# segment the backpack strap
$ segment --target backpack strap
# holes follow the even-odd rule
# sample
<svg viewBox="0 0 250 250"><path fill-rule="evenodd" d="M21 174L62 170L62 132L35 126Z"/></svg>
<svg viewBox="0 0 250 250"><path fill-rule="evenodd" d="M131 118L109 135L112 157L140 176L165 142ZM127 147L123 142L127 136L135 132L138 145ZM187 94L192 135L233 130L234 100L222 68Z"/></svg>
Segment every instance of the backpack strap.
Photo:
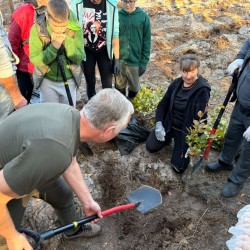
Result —
<svg viewBox="0 0 250 250"><path fill-rule="evenodd" d="M37 16L36 22L35 23L37 32L41 41L42 41L43 45L43 50L47 48L51 42L51 37L47 29L46 18L45 13L40 14L42 15Z"/></svg>

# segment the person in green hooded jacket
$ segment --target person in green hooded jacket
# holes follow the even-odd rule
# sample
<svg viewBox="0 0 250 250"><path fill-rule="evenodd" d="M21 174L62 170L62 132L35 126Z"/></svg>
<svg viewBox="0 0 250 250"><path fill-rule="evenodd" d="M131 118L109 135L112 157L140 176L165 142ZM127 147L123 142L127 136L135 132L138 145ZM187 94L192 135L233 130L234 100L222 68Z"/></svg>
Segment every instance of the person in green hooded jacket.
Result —
<svg viewBox="0 0 250 250"><path fill-rule="evenodd" d="M72 69L79 69L79 67L75 67L80 64L85 57L85 54L83 44L83 35L81 27L74 13L70 11L67 2L64 0L49 0L47 4L46 17L41 17L31 29L30 38L30 60L35 66L33 78L37 87L40 87L40 102L54 102L68 104L68 98L65 90L63 78L60 70L57 57L63 45L64 49L62 54L63 62L63 66L67 80L74 106L76 103L76 90L80 83L77 81L76 72Z"/></svg>
<svg viewBox="0 0 250 250"><path fill-rule="evenodd" d="M120 25L119 29L120 47L120 74L117 79L116 88L126 96L126 89L128 86L128 98L133 99L139 91L140 89L139 77L145 73L147 65L149 61L151 48L151 29L150 20L146 12L140 8L136 6L136 0L122 0L123 8L119 12L119 21Z"/></svg>

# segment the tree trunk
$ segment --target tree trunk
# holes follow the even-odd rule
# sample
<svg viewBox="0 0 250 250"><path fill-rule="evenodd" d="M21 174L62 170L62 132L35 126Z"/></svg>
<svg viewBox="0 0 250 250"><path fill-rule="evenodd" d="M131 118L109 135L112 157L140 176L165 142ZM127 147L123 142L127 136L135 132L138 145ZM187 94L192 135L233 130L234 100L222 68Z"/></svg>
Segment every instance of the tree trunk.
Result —
<svg viewBox="0 0 250 250"><path fill-rule="evenodd" d="M12 14L14 11L14 5L12 0L8 0L9 6Z"/></svg>

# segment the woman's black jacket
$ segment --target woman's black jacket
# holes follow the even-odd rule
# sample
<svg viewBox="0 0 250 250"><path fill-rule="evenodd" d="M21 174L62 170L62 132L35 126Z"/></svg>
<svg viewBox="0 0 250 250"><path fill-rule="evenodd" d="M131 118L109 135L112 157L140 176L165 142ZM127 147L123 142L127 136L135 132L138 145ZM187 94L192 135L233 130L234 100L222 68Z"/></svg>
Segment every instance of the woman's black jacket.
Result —
<svg viewBox="0 0 250 250"><path fill-rule="evenodd" d="M197 81L193 87L194 88L194 92L189 99L185 110L183 119L182 124L183 124L182 129L183 133L182 142L183 148L185 144L185 134L188 134L187 128L191 127L194 119L199 120L198 113L201 110L204 114L203 119L207 118L207 114L206 109L209 101L211 88L206 79L201 76L199 76ZM166 131L169 132L171 128L172 121L173 105L175 96L178 89L182 87L183 81L182 77L179 77L172 82L169 87L163 98L159 103L156 112L156 122L161 121Z"/></svg>

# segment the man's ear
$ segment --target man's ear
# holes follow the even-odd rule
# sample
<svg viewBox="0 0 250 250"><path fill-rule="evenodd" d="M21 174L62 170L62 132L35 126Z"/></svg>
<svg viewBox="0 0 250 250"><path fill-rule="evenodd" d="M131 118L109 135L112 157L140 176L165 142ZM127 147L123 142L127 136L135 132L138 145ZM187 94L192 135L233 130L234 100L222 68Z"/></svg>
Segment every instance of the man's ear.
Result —
<svg viewBox="0 0 250 250"><path fill-rule="evenodd" d="M110 136L110 134L112 134L116 128L116 126L115 125L111 125L106 128L105 129L103 133L103 136L106 138Z"/></svg>

